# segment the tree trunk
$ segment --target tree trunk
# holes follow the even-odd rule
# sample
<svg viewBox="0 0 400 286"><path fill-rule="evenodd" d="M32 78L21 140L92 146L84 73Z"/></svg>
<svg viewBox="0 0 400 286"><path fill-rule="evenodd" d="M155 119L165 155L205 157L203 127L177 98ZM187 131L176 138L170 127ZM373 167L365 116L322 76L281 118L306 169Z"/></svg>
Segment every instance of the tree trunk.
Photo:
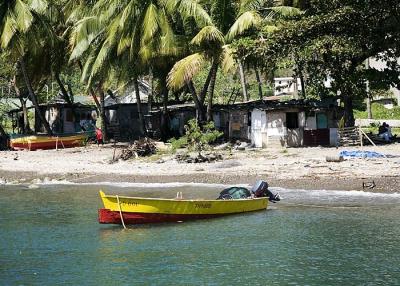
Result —
<svg viewBox="0 0 400 286"><path fill-rule="evenodd" d="M191 94L196 107L197 113L197 121L199 122L203 122L205 117L204 114L204 105L202 105L197 95L193 82L191 80L186 83Z"/></svg>
<svg viewBox="0 0 400 286"><path fill-rule="evenodd" d="M89 92L93 99L95 103L96 107L99 112L101 112L101 105L98 99L97 98L97 97L93 88L90 88Z"/></svg>
<svg viewBox="0 0 400 286"><path fill-rule="evenodd" d="M59 74L55 74L55 78L60 88L63 98L66 102L68 105L72 107L72 102L69 95L68 94L67 90L66 90L64 85L61 80Z"/></svg>
<svg viewBox="0 0 400 286"><path fill-rule="evenodd" d="M0 136L2 137L6 137L7 135L7 134L1 124L0 122Z"/></svg>
<svg viewBox="0 0 400 286"><path fill-rule="evenodd" d="M371 104L371 97L368 91L366 102L367 112L368 119L372 119L373 118Z"/></svg>
<svg viewBox="0 0 400 286"><path fill-rule="evenodd" d="M211 78L210 82L208 98L207 113L207 121L212 121L212 110L214 91L215 85L218 67L218 62L217 58L214 58L213 61L211 69Z"/></svg>
<svg viewBox="0 0 400 286"><path fill-rule="evenodd" d="M160 79L161 90L162 94L163 108L161 120L161 131L162 139L164 140L168 139L169 132L168 131L168 90L167 85L166 76L162 75Z"/></svg>
<svg viewBox="0 0 400 286"><path fill-rule="evenodd" d="M22 96L18 87L16 83L16 77L15 75L12 81L12 84L14 88L16 94L20 101L23 114L23 120L22 133L25 134L32 130L30 130L28 115L28 111L26 105L26 101Z"/></svg>
<svg viewBox="0 0 400 286"><path fill-rule="evenodd" d="M372 119L372 113L371 102L370 89L369 82L367 79L366 84L366 89L367 97L366 101L367 109L367 113L368 119ZM369 68L369 59L366 59L365 66L366 70L370 69Z"/></svg>
<svg viewBox="0 0 400 286"><path fill-rule="evenodd" d="M140 92L138 79L136 76L134 79L134 88L136 97L138 116L139 123L139 127L141 134L142 135L146 135L146 131L143 113L140 95Z"/></svg>
<svg viewBox="0 0 400 286"><path fill-rule="evenodd" d="M254 68L257 82L258 84L258 91L260 100L264 99L263 98L262 83L260 75L257 67L255 66Z"/></svg>
<svg viewBox="0 0 400 286"><path fill-rule="evenodd" d="M92 87L89 89L89 93L92 97L95 103L96 107L99 113L100 112L101 114L101 105L97 98L93 88ZM82 73L83 67L83 66L81 62L81 61L78 60L77 62L79 67Z"/></svg>
<svg viewBox="0 0 400 286"><path fill-rule="evenodd" d="M212 70L211 68L208 74L207 78L204 84L199 96L199 100L202 106L204 106L206 96L208 88L209 88L210 83L212 75Z"/></svg>
<svg viewBox="0 0 400 286"><path fill-rule="evenodd" d="M23 58L22 56L19 60L20 67L24 78L25 83L27 87L30 97L31 100L35 108L35 110L38 116L46 131L49 135L53 135L53 133L49 125L49 124L43 115L40 109L37 99L36 95L34 92L30 82L29 77L27 73L26 66Z"/></svg>
<svg viewBox="0 0 400 286"><path fill-rule="evenodd" d="M107 142L108 140L107 124L106 120L105 109L105 93L100 83L99 89L100 95L100 109L101 127L103 139L103 142Z"/></svg>
<svg viewBox="0 0 400 286"><path fill-rule="evenodd" d="M343 98L344 106L344 123L345 127L352 127L355 125L355 121L353 111L353 102L351 97L349 94L345 94Z"/></svg>
<svg viewBox="0 0 400 286"><path fill-rule="evenodd" d="M26 100L24 100L20 95L19 98L21 104L23 115L23 120L22 133L25 134L29 133L30 131L29 121L28 116L28 112L26 104Z"/></svg>
<svg viewBox="0 0 400 286"><path fill-rule="evenodd" d="M239 72L242 88L243 97L243 101L248 101L249 99L247 91L246 80L244 70L243 64L241 60L239 60L238 63L239 68Z"/></svg>
<svg viewBox="0 0 400 286"><path fill-rule="evenodd" d="M301 88L302 98L305 99L306 99L306 93L304 77L303 72L302 66L299 65L298 70L298 72L300 80Z"/></svg>
<svg viewBox="0 0 400 286"><path fill-rule="evenodd" d="M150 113L152 109L153 95L153 73L151 68L150 67L149 76L149 87L150 91L149 89L148 102L148 110Z"/></svg>

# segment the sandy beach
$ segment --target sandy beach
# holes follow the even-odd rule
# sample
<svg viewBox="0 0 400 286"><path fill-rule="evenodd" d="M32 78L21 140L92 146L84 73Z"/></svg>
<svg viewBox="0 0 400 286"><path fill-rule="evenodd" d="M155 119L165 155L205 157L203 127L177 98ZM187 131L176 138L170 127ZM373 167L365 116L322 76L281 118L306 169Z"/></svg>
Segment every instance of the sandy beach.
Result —
<svg viewBox="0 0 400 286"><path fill-rule="evenodd" d="M174 155L168 154L111 163L114 153L119 151L111 145L98 146L94 145L70 149L27 151L8 151L0 152L0 184L30 184L43 181L50 182L65 181L79 183L124 182L158 183L171 182L219 183L226 184L251 184L257 179L266 179L272 186L290 188L340 190L363 190L363 183L376 182L376 187L367 191L386 192L397 192L400 181L400 143L382 146L350 147L330 148L322 147L275 149L252 149L244 151L218 151L225 160L212 163L180 163L176 161ZM326 156L337 156L341 150L356 151L354 150L375 151L387 155L387 158L347 158L341 162L326 162Z"/></svg>

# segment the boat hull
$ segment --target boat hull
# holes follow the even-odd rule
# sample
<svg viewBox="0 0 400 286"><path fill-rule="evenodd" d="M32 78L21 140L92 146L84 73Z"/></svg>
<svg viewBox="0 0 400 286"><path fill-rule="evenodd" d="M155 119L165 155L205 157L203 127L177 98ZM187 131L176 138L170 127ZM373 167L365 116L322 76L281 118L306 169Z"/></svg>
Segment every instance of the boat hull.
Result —
<svg viewBox="0 0 400 286"><path fill-rule="evenodd" d="M67 148L82 146L84 141L88 138L86 134L77 134L79 135L65 136L27 136L11 139L10 140L10 147L16 150L28 150L32 151L41 149L44 150L48 149Z"/></svg>
<svg viewBox="0 0 400 286"><path fill-rule="evenodd" d="M175 222L179 222L192 220L205 219L219 217L226 215L224 214L170 214L148 213L134 213L122 212L122 216L125 224L139 224L156 223ZM117 211L111 211L107 209L99 209L98 213L99 217L99 223L104 224L122 224L120 213Z"/></svg>
<svg viewBox="0 0 400 286"><path fill-rule="evenodd" d="M171 199L146 198L115 196L105 195L102 191L100 194L105 208L99 209L99 223L112 223L121 224L121 213L125 224L155 223L164 222L173 222L209 218L233 214L257 211L266 209L268 204L268 198L262 198L243 199L231 200L193 200Z"/></svg>

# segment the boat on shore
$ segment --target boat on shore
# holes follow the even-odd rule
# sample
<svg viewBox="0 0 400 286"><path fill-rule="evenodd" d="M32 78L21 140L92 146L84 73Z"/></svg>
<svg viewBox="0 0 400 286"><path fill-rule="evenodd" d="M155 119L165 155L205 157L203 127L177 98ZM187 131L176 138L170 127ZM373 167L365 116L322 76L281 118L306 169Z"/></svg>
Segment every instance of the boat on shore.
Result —
<svg viewBox="0 0 400 286"><path fill-rule="evenodd" d="M10 138L10 147L15 150L26 150L33 151L41 149L49 149L68 148L82 146L88 138L88 134L84 132L82 133L66 134L49 136L47 135L34 135L22 136L14 137Z"/></svg>
<svg viewBox="0 0 400 286"><path fill-rule="evenodd" d="M213 218L233 214L266 210L269 201L280 201L279 194L274 194L268 190L268 183L261 181L251 190L239 187L233 187L222 191L218 199L212 200L190 200L182 199L181 195L174 199L132 197L113 195L107 195L100 190L100 196L105 207L98 210L99 218L99 223L108 224L139 224L150 223L175 222L199 219Z"/></svg>

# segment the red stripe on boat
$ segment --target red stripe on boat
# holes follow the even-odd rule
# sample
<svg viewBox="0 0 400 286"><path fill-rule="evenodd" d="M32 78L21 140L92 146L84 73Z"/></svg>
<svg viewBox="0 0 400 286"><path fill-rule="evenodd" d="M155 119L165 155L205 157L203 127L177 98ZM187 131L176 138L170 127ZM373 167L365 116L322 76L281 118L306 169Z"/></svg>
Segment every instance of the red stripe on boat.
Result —
<svg viewBox="0 0 400 286"><path fill-rule="evenodd" d="M144 213L136 213L122 212L123 219L125 224L135 224L154 223L171 222L175 222L191 220L212 218L217 217L224 216L225 214L170 214ZM108 224L122 224L120 214L118 211L112 211L103 208L98 210L99 219L99 223Z"/></svg>

